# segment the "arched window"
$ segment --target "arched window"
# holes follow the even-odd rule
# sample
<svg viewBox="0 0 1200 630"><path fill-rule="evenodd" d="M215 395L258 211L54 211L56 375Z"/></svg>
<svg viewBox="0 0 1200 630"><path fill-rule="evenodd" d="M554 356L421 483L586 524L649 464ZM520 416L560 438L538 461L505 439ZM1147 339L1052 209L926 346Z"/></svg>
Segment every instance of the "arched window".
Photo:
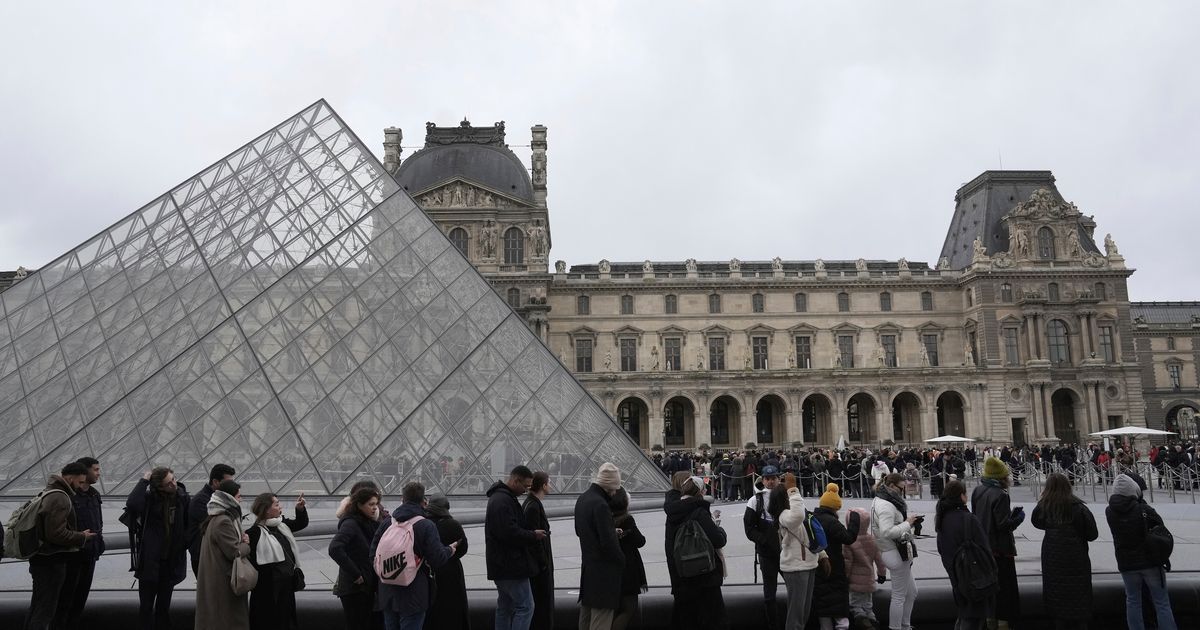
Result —
<svg viewBox="0 0 1200 630"><path fill-rule="evenodd" d="M752 311L755 313L763 313L765 308L764 303L764 298L763 294L759 293L752 294Z"/></svg>
<svg viewBox="0 0 1200 630"><path fill-rule="evenodd" d="M1011 303L1013 300L1012 284L1008 283L1002 283L1000 289L1000 296L1001 302L1007 303Z"/></svg>
<svg viewBox="0 0 1200 630"><path fill-rule="evenodd" d="M1056 258L1055 249L1055 237L1052 229L1048 227L1043 227L1038 232L1038 245L1039 257L1044 260L1052 260Z"/></svg>
<svg viewBox="0 0 1200 630"><path fill-rule="evenodd" d="M796 293L795 296L795 312L807 312L807 297L805 293Z"/></svg>
<svg viewBox="0 0 1200 630"><path fill-rule="evenodd" d="M514 287L509 289L508 288L506 295L508 304L513 308L517 308L521 306L521 296L519 288Z"/></svg>
<svg viewBox="0 0 1200 630"><path fill-rule="evenodd" d="M469 239L467 231L459 226L450 231L449 238L452 243L464 256L468 256L468 249Z"/></svg>
<svg viewBox="0 0 1200 630"><path fill-rule="evenodd" d="M886 312L892 310L892 297L890 292L884 292L880 293L880 310Z"/></svg>
<svg viewBox="0 0 1200 630"><path fill-rule="evenodd" d="M838 308L839 312L848 312L850 309L850 295L846 292L840 292L837 297Z"/></svg>
<svg viewBox="0 0 1200 630"><path fill-rule="evenodd" d="M504 263L517 265L524 264L524 234L518 227L511 227L504 234Z"/></svg>
<svg viewBox="0 0 1200 630"><path fill-rule="evenodd" d="M1049 283L1047 288L1048 300L1052 302L1056 302L1060 301L1060 291L1058 283Z"/></svg>
<svg viewBox="0 0 1200 630"><path fill-rule="evenodd" d="M1070 348L1068 334L1068 329L1063 321L1055 319L1047 323L1047 336L1049 359L1053 365L1065 364L1069 364L1071 360Z"/></svg>

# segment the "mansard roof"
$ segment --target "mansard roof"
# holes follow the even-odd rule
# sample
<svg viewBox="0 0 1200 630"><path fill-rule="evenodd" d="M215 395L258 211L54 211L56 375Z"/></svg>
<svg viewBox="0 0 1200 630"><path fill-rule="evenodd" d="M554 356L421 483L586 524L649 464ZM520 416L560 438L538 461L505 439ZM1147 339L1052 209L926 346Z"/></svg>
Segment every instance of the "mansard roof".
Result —
<svg viewBox="0 0 1200 630"><path fill-rule="evenodd" d="M428 122L425 147L405 159L395 174L396 182L411 195L415 195L459 177L482 185L495 191L530 202L534 201L531 179L525 166L504 141L504 123L500 122L491 127L473 127L465 119L459 127L438 127Z"/></svg>

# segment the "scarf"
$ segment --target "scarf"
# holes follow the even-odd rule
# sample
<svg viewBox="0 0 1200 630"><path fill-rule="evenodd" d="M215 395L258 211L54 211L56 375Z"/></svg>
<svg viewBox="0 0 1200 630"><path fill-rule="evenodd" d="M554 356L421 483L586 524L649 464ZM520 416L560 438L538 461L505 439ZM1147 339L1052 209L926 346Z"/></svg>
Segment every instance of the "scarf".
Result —
<svg viewBox="0 0 1200 630"><path fill-rule="evenodd" d="M213 494L207 505L207 514L211 516L219 515L224 513L229 515L233 520L241 533L241 527L240 523L242 515L241 507L237 500L232 496L222 491L216 490Z"/></svg>
<svg viewBox="0 0 1200 630"><path fill-rule="evenodd" d="M886 485L881 484L876 490L876 497L881 499L890 503L898 509L904 519L907 519L907 505L905 499L896 493Z"/></svg>
<svg viewBox="0 0 1200 630"><path fill-rule="evenodd" d="M266 520L258 522L257 526L263 530L260 536L255 550L257 561L260 566L282 562L288 558L280 542L275 536L275 532L282 534L289 544L296 567L299 567L298 546L290 529L280 516Z"/></svg>

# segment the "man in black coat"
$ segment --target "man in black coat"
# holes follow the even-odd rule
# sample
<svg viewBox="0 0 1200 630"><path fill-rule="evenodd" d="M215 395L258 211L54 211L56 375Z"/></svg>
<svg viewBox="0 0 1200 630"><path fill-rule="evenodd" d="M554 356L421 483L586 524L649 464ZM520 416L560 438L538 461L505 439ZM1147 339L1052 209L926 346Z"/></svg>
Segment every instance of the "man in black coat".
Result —
<svg viewBox="0 0 1200 630"><path fill-rule="evenodd" d="M999 587L995 605L997 618L1010 624L1019 623L1021 618L1019 594L1016 578L1015 562L1016 550L1013 532L1023 522L1025 515L1022 507L1012 508L1008 490L1011 479L1009 468L997 459L989 456L984 463L983 478L971 495L971 511L978 519L987 536L989 545L997 564Z"/></svg>
<svg viewBox="0 0 1200 630"><path fill-rule="evenodd" d="M621 585L624 566L624 557L612 516L610 501L621 485L620 472L614 464L605 461L601 466L593 483L577 500L574 513L575 531L580 540L581 564L579 629L584 630L609 630L612 626L613 618L621 602Z"/></svg>
<svg viewBox="0 0 1200 630"><path fill-rule="evenodd" d="M534 549L547 535L545 530L529 528L518 499L531 488L533 472L522 464L512 469L507 480L493 485L486 493L488 500L485 521L485 552L487 579L495 582L498 594L496 614L496 627L515 630L528 630L533 614L533 601L530 580L538 571L533 556Z"/></svg>
<svg viewBox="0 0 1200 630"><path fill-rule="evenodd" d="M762 471L764 490L758 492L748 500L744 511L743 522L746 537L754 543L763 581L765 628L772 629L778 627L777 592L781 549L778 526L768 510L771 491L779 484L779 472L776 467L767 465Z"/></svg>
<svg viewBox="0 0 1200 630"><path fill-rule="evenodd" d="M171 468L159 467L145 473L127 499L126 506L143 525L135 577L139 580L140 624L144 630L169 627L169 611L174 587L186 577L186 553L188 545L187 519L189 503L189 496L184 486L176 481Z"/></svg>
<svg viewBox="0 0 1200 630"><path fill-rule="evenodd" d="M89 530L97 535L88 539L81 550L72 554L68 562L68 581L75 584L66 618L67 627L80 627L79 623L90 592L96 563L105 550L103 535L102 501L99 493L94 486L100 478L100 463L96 458L84 457L77 461L87 469L86 481L71 498L75 512L78 529Z"/></svg>
<svg viewBox="0 0 1200 630"><path fill-rule="evenodd" d="M207 506L209 501L221 482L227 479L233 479L235 472L234 468L225 464L216 464L210 471L209 483L194 496L188 506L186 518L187 524L188 548L190 555L193 575L198 575L201 542L202 538L199 532L200 525L208 517Z"/></svg>

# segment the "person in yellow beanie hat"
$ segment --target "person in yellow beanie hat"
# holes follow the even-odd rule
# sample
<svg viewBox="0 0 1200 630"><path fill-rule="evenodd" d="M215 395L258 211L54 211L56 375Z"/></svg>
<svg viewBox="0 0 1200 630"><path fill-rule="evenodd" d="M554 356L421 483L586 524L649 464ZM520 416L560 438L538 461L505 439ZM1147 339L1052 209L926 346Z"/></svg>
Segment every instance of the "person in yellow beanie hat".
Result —
<svg viewBox="0 0 1200 630"><path fill-rule="evenodd" d="M822 627L847 627L849 620L849 580L846 570L842 545L853 544L857 539L860 526L858 514L851 512L848 525L843 525L838 515L842 505L839 486L829 482L819 500L819 506L813 513L825 532L828 545L826 549L831 567L828 575L818 571L813 597L813 608L816 616L822 619Z"/></svg>
<svg viewBox="0 0 1200 630"><path fill-rule="evenodd" d="M1020 623L1022 619L1015 564L1016 549L1014 531L1026 519L1022 506L1012 507L1009 489L1012 480L1009 468L1005 463L994 457L988 457L984 463L983 479L971 494L971 511L978 519L988 540L988 545L996 562L999 588L994 609L995 617L987 619L989 627L1005 627Z"/></svg>

